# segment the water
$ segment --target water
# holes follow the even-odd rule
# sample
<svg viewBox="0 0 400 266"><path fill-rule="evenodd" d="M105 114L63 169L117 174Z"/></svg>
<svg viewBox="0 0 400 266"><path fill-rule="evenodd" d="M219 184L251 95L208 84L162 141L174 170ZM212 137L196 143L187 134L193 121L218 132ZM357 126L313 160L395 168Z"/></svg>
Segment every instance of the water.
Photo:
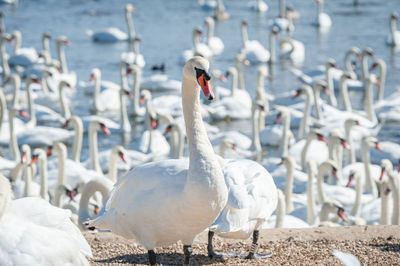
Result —
<svg viewBox="0 0 400 266"><path fill-rule="evenodd" d="M61 35L66 35L73 45L66 48L67 60L70 71L75 71L79 79L87 81L93 66L101 69L103 79L119 82L118 73L120 54L128 49L128 43L102 44L92 42L87 33L88 29L94 31L107 27L117 27L127 32L123 11L125 3L132 2L137 9L133 16L136 32L142 37L141 50L147 64L144 70L144 77L151 74L150 67L155 64L166 63L167 71L171 78L180 79L182 68L177 62L183 50L191 48L192 44L191 36L193 27L203 25L204 17L213 13L201 9L196 0L185 0L165 1L161 0L145 1L111 1L43 0L33 1L21 0L17 10L7 5L0 8L4 12L7 33L17 29L21 31L23 36L23 47L33 47L41 51L41 34L46 31L51 33L55 39ZM321 35L312 24L316 15L316 7L314 1L288 1L300 12L301 17L296 23L293 38L302 41L306 48L306 57L303 69L312 69L319 65L324 64L328 58L335 58L342 67L344 54L351 46L365 47L370 45L378 58L384 59L388 65L385 96L391 94L400 83L400 53L394 54L389 46L384 45L389 32L389 14L395 10L400 11L400 2L396 0L381 1L361 0L359 6L354 7L351 0L325 1L324 11L331 16L333 24L329 32ZM225 1L226 7L231 16L229 20L217 23L216 33L224 42L226 50L212 61L212 67L224 70L233 64L233 58L241 48L240 23L242 19L247 19L249 24L249 38L258 40L268 48L268 29L272 19L278 15L278 0L268 1L269 9L266 14L258 14L247 7L248 1ZM267 91L274 94L296 89L301 84L288 69L288 64L277 63L274 67L274 81L266 83ZM252 96L254 95L256 79L256 66L251 66L246 72L246 86ZM121 141L119 135L106 139L102 137L100 150L110 148ZM240 126L242 131L250 133L250 123L240 123L224 124L223 128L234 129ZM87 112L88 108L87 99L79 97L80 101L76 103L79 113ZM383 131L383 137L398 140L398 136ZM52 56L56 55L54 42L52 42ZM83 159L88 154L83 154Z"/></svg>

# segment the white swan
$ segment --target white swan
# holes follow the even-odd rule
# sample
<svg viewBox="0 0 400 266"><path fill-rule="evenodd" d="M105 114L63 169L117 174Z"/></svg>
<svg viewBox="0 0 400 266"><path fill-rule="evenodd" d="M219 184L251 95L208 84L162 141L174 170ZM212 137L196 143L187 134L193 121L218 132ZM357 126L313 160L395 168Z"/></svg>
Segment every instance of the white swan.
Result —
<svg viewBox="0 0 400 266"><path fill-rule="evenodd" d="M185 50L182 54L179 59L179 64L184 64L190 59L194 56L198 55L203 57L207 59L210 59L213 55L213 53L208 45L200 42L200 37L203 33L203 31L199 28L194 28L192 33L193 47L192 49Z"/></svg>
<svg viewBox="0 0 400 266"><path fill-rule="evenodd" d="M323 6L324 0L316 0L315 2L317 5L317 18L315 23L317 27L318 27L322 30L328 29L331 27L332 23L332 21L328 14L323 12Z"/></svg>
<svg viewBox="0 0 400 266"><path fill-rule="evenodd" d="M392 195L393 197L393 206L391 224L394 225L398 225L400 222L400 206L399 202L400 192L400 186L398 178L400 177L394 172L392 163L388 160L384 158L381 162L381 172L380 179L381 181L383 177L385 172L389 179L390 188L393 193Z"/></svg>
<svg viewBox="0 0 400 266"><path fill-rule="evenodd" d="M15 200L11 200L11 191L9 182L5 177L0 176L1 197L0 232L2 236L0 240L0 262L5 265L34 264L61 264L90 265L86 257L92 257L91 248L77 227L70 221L71 212L54 207L44 200L37 198L26 198ZM54 241L57 241L62 247L54 245ZM26 254L21 257L21 253Z"/></svg>
<svg viewBox="0 0 400 266"><path fill-rule="evenodd" d="M300 64L304 61L305 57L305 51L304 44L300 41L290 38L285 38L280 41L281 55L284 58L289 59L295 64Z"/></svg>
<svg viewBox="0 0 400 266"><path fill-rule="evenodd" d="M221 21L229 19L230 15L229 13L225 11L225 7L223 3L223 0L217 0L217 3L215 11L214 19L218 20L216 21Z"/></svg>
<svg viewBox="0 0 400 266"><path fill-rule="evenodd" d="M56 47L59 60L61 68L61 75L60 75L62 79L67 81L73 88L76 87L77 81L77 76L75 72L69 72L67 65L65 52L63 47L64 45L69 46L71 46L71 42L68 40L66 36L60 36L57 40Z"/></svg>
<svg viewBox="0 0 400 266"><path fill-rule="evenodd" d="M90 81L94 81L93 103L91 109L93 113L108 111L113 110L117 110L120 108L119 95L119 85L117 89L112 87L101 91L101 83L102 85L101 76L101 71L97 68L93 68L91 71Z"/></svg>
<svg viewBox="0 0 400 266"><path fill-rule="evenodd" d="M387 38L387 40L386 42L389 46L398 47L400 46L400 31L398 30L397 29L397 23L399 20L399 16L397 12L393 12L390 16L390 24L389 22L390 30L390 34Z"/></svg>
<svg viewBox="0 0 400 266"><path fill-rule="evenodd" d="M213 18L211 17L206 17L204 21L204 24L208 27L207 40L207 44L214 55L219 55L223 52L224 48L224 45L222 41L219 37L215 37L214 35L214 31L215 23Z"/></svg>
<svg viewBox="0 0 400 266"><path fill-rule="evenodd" d="M267 12L268 10L268 5L262 0L254 0L250 2L248 4L251 9L258 12Z"/></svg>
<svg viewBox="0 0 400 266"><path fill-rule="evenodd" d="M113 27L108 28L98 32L93 33L91 37L93 41L104 42L111 42L124 41L133 39L135 35L135 31L131 15L131 13L136 11L136 8L131 4L126 4L124 9L125 17L126 22L128 27L128 34L124 33L120 29Z"/></svg>
<svg viewBox="0 0 400 266"><path fill-rule="evenodd" d="M5 47L6 42L8 42L12 41L12 36L6 33L2 33L1 35L0 42L0 53L2 64L2 79L3 85L4 85L6 81L10 76L11 72L8 62L8 56L6 50L6 45Z"/></svg>
<svg viewBox="0 0 400 266"><path fill-rule="evenodd" d="M385 61L381 59L377 59L371 66L370 70L372 70L377 69L379 74L378 75L378 80L380 82L376 85L378 85L378 89L376 94L377 96L376 97L379 101L383 100L384 96L384 89L386 80L386 76L387 68Z"/></svg>
<svg viewBox="0 0 400 266"><path fill-rule="evenodd" d="M132 64L136 65L142 68L144 68L146 64L145 60L143 56L140 52L139 45L140 47L140 42L142 41L141 37L136 35L134 38L129 41L129 51L127 52L123 52L121 55L121 59L124 60L129 63Z"/></svg>
<svg viewBox="0 0 400 266"><path fill-rule="evenodd" d="M182 157L183 157L183 153L185 140L183 125L182 124L175 121L171 121L167 127L164 133L164 135L168 134L169 132L170 136L170 144L171 148L170 153L170 158L173 159L178 159Z"/></svg>
<svg viewBox="0 0 400 266"><path fill-rule="evenodd" d="M12 35L13 40L15 40L15 42L14 55L10 56L9 60L8 58L8 64L13 65L28 66L36 63L38 59L38 55L35 49L31 47L29 48L21 48L22 40L22 35L20 31L16 30L15 30Z"/></svg>
<svg viewBox="0 0 400 266"><path fill-rule="evenodd" d="M213 94L207 83L210 77L207 73L209 65L208 61L200 57L195 57L186 63L183 72L182 99L189 150L189 160L168 160L152 163L137 167L122 178L115 186L107 203L104 214L94 220L89 222L89 226L94 226L103 229L110 229L115 233L130 239L133 238L144 246L148 251L150 264L156 264L156 256L153 250L156 246L170 245L181 239L184 245L184 264L188 264L194 237L205 229L214 221L226 204L228 195L221 167L207 137L200 112L199 84L207 98L213 99Z"/></svg>
<svg viewBox="0 0 400 266"><path fill-rule="evenodd" d="M245 19L241 23L241 31L243 47L242 46L241 54L245 55L248 60L252 63L263 63L267 62L270 58L270 52L264 48L264 47L259 41L255 40L249 40L247 31L248 23Z"/></svg>

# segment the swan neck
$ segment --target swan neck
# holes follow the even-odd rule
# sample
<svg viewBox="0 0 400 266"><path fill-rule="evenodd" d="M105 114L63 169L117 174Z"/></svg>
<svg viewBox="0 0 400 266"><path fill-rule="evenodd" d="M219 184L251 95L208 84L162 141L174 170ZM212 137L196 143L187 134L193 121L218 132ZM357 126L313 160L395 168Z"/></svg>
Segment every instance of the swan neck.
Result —
<svg viewBox="0 0 400 266"><path fill-rule="evenodd" d="M282 136L282 141L281 148L282 156L286 156L288 153L289 136L290 124L290 114L289 112L284 115L282 120L283 124L282 131L283 129Z"/></svg>
<svg viewBox="0 0 400 266"><path fill-rule="evenodd" d="M120 125L123 132L130 132L131 130L131 124L130 126L127 110L126 101L126 97L122 88L121 86L119 97L120 99L120 115L121 125Z"/></svg>
<svg viewBox="0 0 400 266"><path fill-rule="evenodd" d="M371 122L376 123L377 121L375 110L373 104L373 83L369 80L367 80L367 82L365 86L365 111L367 115L367 117Z"/></svg>
<svg viewBox="0 0 400 266"><path fill-rule="evenodd" d="M337 101L335 96L334 87L333 77L330 70L331 68L331 67L327 65L326 68L325 74L326 76L327 85L329 92L329 98L330 102L333 107L337 107Z"/></svg>
<svg viewBox="0 0 400 266"><path fill-rule="evenodd" d="M98 112L102 110L100 103L99 98L101 86L101 74L99 73L97 73L94 82L94 95L93 93L94 100L94 104L93 108L95 112Z"/></svg>
<svg viewBox="0 0 400 266"><path fill-rule="evenodd" d="M352 112L352 108L348 92L347 79L346 77L341 77L339 82L339 86L340 96L341 102L346 111L351 112Z"/></svg>
<svg viewBox="0 0 400 266"><path fill-rule="evenodd" d="M117 181L117 172L116 161L118 157L118 150L113 150L111 153L109 161L109 180L110 178L111 182L116 183Z"/></svg>
<svg viewBox="0 0 400 266"><path fill-rule="evenodd" d="M95 123L91 123L89 127L89 139L90 159L90 163L91 169L92 169L101 174L103 174L102 170L99 163L98 152L98 144L97 135L98 137L97 130L97 124Z"/></svg>
<svg viewBox="0 0 400 266"><path fill-rule="evenodd" d="M80 163L80 156L82 147L83 133L83 125L81 120L79 119L73 120L73 124L74 130L75 131L73 147L72 152L72 160L78 163Z"/></svg>
<svg viewBox="0 0 400 266"><path fill-rule="evenodd" d="M304 110L304 114L302 118L299 130L298 138L301 139L302 139L308 134L309 130L308 122L310 114L311 108L311 95L307 89L306 97L306 101Z"/></svg>
<svg viewBox="0 0 400 266"><path fill-rule="evenodd" d="M352 209L351 214L352 215L355 217L360 217L361 204L362 186L362 181L360 177L358 176L355 178L356 182L355 187L356 193L355 198L355 202Z"/></svg>
<svg viewBox="0 0 400 266"><path fill-rule="evenodd" d="M59 99L61 104L61 108L62 114L63 115L65 119L69 119L71 116L70 108L69 108L64 91L64 87L65 83L64 82L60 82L58 89L59 91Z"/></svg>
<svg viewBox="0 0 400 266"><path fill-rule="evenodd" d="M320 167L317 173L317 181L318 197L318 201L321 205L322 204L325 202L325 194L323 188L324 179L324 175L326 171L325 171L324 167ZM323 221L322 219L321 221Z"/></svg>
<svg viewBox="0 0 400 266"><path fill-rule="evenodd" d="M33 107L34 104L32 96L32 89L30 85L31 85L31 81L30 81L26 82L27 97L28 105L28 111L30 118L29 122L30 126L35 127L37 123L35 111Z"/></svg>
<svg viewBox="0 0 400 266"><path fill-rule="evenodd" d="M128 32L129 40L132 40L135 36L135 30L131 14L132 13L127 10L125 13L125 17L128 28Z"/></svg>
<svg viewBox="0 0 400 266"><path fill-rule="evenodd" d="M17 54L18 50L21 49L22 43L22 35L20 34L14 34L15 45L14 48L14 54Z"/></svg>
<svg viewBox="0 0 400 266"><path fill-rule="evenodd" d="M384 92L386 79L386 63L383 61L382 61L378 64L379 80L380 84L379 82L378 90L377 94L378 100L383 100L384 96Z"/></svg>
<svg viewBox="0 0 400 266"><path fill-rule="evenodd" d="M3 82L4 82L7 77L11 74L11 71L9 66L8 61L6 50L5 41L7 41L3 38L2 38L0 46L1 52L0 52L2 64L3 70L2 74Z"/></svg>
<svg viewBox="0 0 400 266"><path fill-rule="evenodd" d="M321 118L321 114L320 101L319 103L320 97L320 90L316 88L314 88L313 91L314 100L314 104L315 114L318 120L322 119Z"/></svg>
<svg viewBox="0 0 400 266"><path fill-rule="evenodd" d="M247 26L243 25L241 27L242 42L244 50L246 47L246 46L248 39Z"/></svg>
<svg viewBox="0 0 400 266"><path fill-rule="evenodd" d="M18 161L20 158L20 152L18 146L18 142L16 136L14 132L14 113L13 115L11 111L8 112L9 124L9 133L10 137L9 148L11 155L12 158L16 161Z"/></svg>
<svg viewBox="0 0 400 266"><path fill-rule="evenodd" d="M140 91L141 73L138 71L134 71L133 74L134 83L133 88L133 113L138 116L140 113L139 109L140 109L139 101L140 95Z"/></svg>
<svg viewBox="0 0 400 266"><path fill-rule="evenodd" d="M292 200L293 187L294 173L294 165L291 163L288 164L286 168L287 169L286 180L285 194L286 206L286 213L290 213L294 208Z"/></svg>
<svg viewBox="0 0 400 266"><path fill-rule="evenodd" d="M371 174L370 165L370 159L369 148L368 144L364 141L363 140L362 147L362 159L365 171L365 175L366 185L365 183L366 192L371 192L374 197L376 197L378 196L377 189L375 183L372 178Z"/></svg>
<svg viewBox="0 0 400 266"><path fill-rule="evenodd" d="M269 39L270 55L270 63L275 63L276 59L276 55L275 42L275 36L271 30L270 32Z"/></svg>
<svg viewBox="0 0 400 266"><path fill-rule="evenodd" d="M4 119L4 116L6 112L7 108L5 96L3 92L4 91L0 91L0 136L2 133L2 127Z"/></svg>
<svg viewBox="0 0 400 266"><path fill-rule="evenodd" d="M316 211L316 206L313 193L313 188L314 172L314 168L315 168L314 164L308 163L307 168L308 179L307 184L307 222L310 224L314 224L315 221L317 216Z"/></svg>
<svg viewBox="0 0 400 266"><path fill-rule="evenodd" d="M210 42L214 35L214 22L212 22L214 21L210 22L206 25L208 25L208 33L207 42L209 46L210 44Z"/></svg>
<svg viewBox="0 0 400 266"><path fill-rule="evenodd" d="M390 193L386 193L386 192L389 188L388 182L386 181L384 181L381 186L381 193L380 193L382 198L381 199L381 211L380 224L383 225L388 225L389 223L389 212L388 205L389 197Z"/></svg>
<svg viewBox="0 0 400 266"><path fill-rule="evenodd" d="M280 0L279 3L279 12L280 10L279 17L282 18L286 18L286 5L285 0Z"/></svg>
<svg viewBox="0 0 400 266"><path fill-rule="evenodd" d="M362 54L361 69L361 77L363 81L367 78L369 74L368 59L369 55L365 52L363 50Z"/></svg>
<svg viewBox="0 0 400 266"><path fill-rule="evenodd" d="M285 214L288 213L287 210L285 201L283 197L284 197L281 191L279 189L278 194L278 200L276 212L276 219L275 228L281 228L283 227L284 219Z"/></svg>
<svg viewBox="0 0 400 266"><path fill-rule="evenodd" d="M252 109L252 144L251 148L256 152L256 157L257 161L260 161L262 156L262 149L260 140L259 135L260 130L259 127L259 117L262 115L261 112L258 107L253 104Z"/></svg>
<svg viewBox="0 0 400 266"><path fill-rule="evenodd" d="M45 153L44 156L39 156L39 161L40 179L40 195L42 199L47 200L48 200L48 178L47 163L47 159Z"/></svg>
<svg viewBox="0 0 400 266"><path fill-rule="evenodd" d="M236 95L235 94L236 89L238 89L238 72L236 71L231 72L232 76L231 91L232 95Z"/></svg>
<svg viewBox="0 0 400 266"><path fill-rule="evenodd" d="M65 50L64 52L63 44L61 42L57 42L57 52L59 59L61 67L62 74L63 73L69 73L66 61Z"/></svg>
<svg viewBox="0 0 400 266"><path fill-rule="evenodd" d="M12 106L13 108L17 108L19 105L18 100L19 102L20 89L21 85L21 81L19 77L20 76L12 75L11 80L12 80L13 90L13 101Z"/></svg>
<svg viewBox="0 0 400 266"><path fill-rule="evenodd" d="M301 161L302 169L306 169L306 158L309 147L312 141L312 136L308 135L308 138L307 136L306 142L302 150L301 155Z"/></svg>
<svg viewBox="0 0 400 266"><path fill-rule="evenodd" d="M24 193L24 197L29 197L31 194L32 188L32 167L25 165L24 181L25 181Z"/></svg>
<svg viewBox="0 0 400 266"><path fill-rule="evenodd" d="M353 146L353 138L351 137L351 133L352 125L349 122L345 123L345 134L346 140L348 143L351 149L347 150L347 155L346 160L347 164L351 164L355 163L356 159L355 158L355 150Z"/></svg>

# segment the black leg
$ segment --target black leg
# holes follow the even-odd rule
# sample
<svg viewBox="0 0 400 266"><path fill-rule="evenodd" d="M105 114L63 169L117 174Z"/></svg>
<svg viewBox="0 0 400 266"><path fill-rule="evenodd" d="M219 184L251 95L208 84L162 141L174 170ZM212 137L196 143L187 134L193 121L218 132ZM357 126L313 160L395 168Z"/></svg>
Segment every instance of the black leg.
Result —
<svg viewBox="0 0 400 266"><path fill-rule="evenodd" d="M149 261L150 265L155 266L156 264L156 255L154 251L152 250L148 250Z"/></svg>
<svg viewBox="0 0 400 266"><path fill-rule="evenodd" d="M256 229L253 233L253 239L248 256L247 255L246 259L253 259L255 254L256 254L257 248L258 250L258 245L259 231L257 230Z"/></svg>
<svg viewBox="0 0 400 266"><path fill-rule="evenodd" d="M192 249L191 245L185 245L183 246L184 252L184 265L189 265L190 257L192 253Z"/></svg>
<svg viewBox="0 0 400 266"><path fill-rule="evenodd" d="M213 240L214 232L210 231L208 233L208 246L207 244L208 256L211 258L222 258L222 255L218 254L215 251L214 253L213 246Z"/></svg>

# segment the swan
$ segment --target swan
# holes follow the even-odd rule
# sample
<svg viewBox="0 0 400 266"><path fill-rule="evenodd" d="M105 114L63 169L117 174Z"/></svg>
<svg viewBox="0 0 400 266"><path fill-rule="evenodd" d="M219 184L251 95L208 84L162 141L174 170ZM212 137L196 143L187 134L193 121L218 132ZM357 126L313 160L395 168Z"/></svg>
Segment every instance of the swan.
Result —
<svg viewBox="0 0 400 266"><path fill-rule="evenodd" d="M262 0L254 0L248 3L249 6L252 10L263 13L268 11L268 5Z"/></svg>
<svg viewBox="0 0 400 266"><path fill-rule="evenodd" d="M209 112L213 120L235 119L246 119L250 118L251 114L251 108L252 102L249 93L245 90L238 88L238 71L233 67L229 67L227 71L232 78L232 90L230 98L227 96L218 101L213 102L206 108Z"/></svg>
<svg viewBox="0 0 400 266"><path fill-rule="evenodd" d="M72 150L71 155L71 159L77 163L80 163L80 157L82 146L83 133L84 133L82 120L77 116L72 116L67 120L66 120L62 127L63 128L68 128L66 127L71 126L73 127L75 132Z"/></svg>
<svg viewBox="0 0 400 266"><path fill-rule="evenodd" d="M397 12L393 12L390 16L390 24L389 22L390 30L390 35L388 36L386 41L387 45L391 46L396 47L400 46L400 31L398 30L397 29L397 23L399 20L399 16Z"/></svg>
<svg viewBox="0 0 400 266"><path fill-rule="evenodd" d="M208 11L211 10L215 10L217 5L217 1L215 0L198 0L199 4L202 8L203 9Z"/></svg>
<svg viewBox="0 0 400 266"><path fill-rule="evenodd" d="M213 100L213 93L208 84L210 77L208 73L209 64L206 59L196 56L187 62L183 71L182 96L182 102L188 140L189 160L166 160L147 164L137 167L121 178L114 188L106 205L105 212L95 220L89 221L88 225L102 229L109 229L113 232L129 239L133 238L140 243L148 250L150 265L156 264L156 256L153 250L156 246L170 245L180 240L184 243L184 264L188 264L191 252L191 245L195 236L201 232L213 223L226 204L228 195L223 172L207 136L200 112L199 84L208 100Z"/></svg>
<svg viewBox="0 0 400 266"><path fill-rule="evenodd" d="M221 21L229 19L230 15L229 13L225 11L225 7L223 3L223 0L217 0L217 3L215 11L214 19L218 20L216 21Z"/></svg>
<svg viewBox="0 0 400 266"><path fill-rule="evenodd" d="M193 43L193 48L188 50L185 50L182 54L179 59L180 64L184 64L190 59L194 56L197 55L201 56L207 59L210 59L213 55L213 53L208 45L200 42L200 36L204 33L201 29L197 27L193 29L192 37Z"/></svg>
<svg viewBox="0 0 400 266"><path fill-rule="evenodd" d="M77 76L75 72L69 72L67 66L65 52L63 48L64 45L69 46L71 46L71 42L68 40L66 36L60 36L57 40L56 46L57 50L58 57L60 64L61 69L61 73L60 77L64 80L66 80L71 86L71 87L75 88L77 83Z"/></svg>
<svg viewBox="0 0 400 266"><path fill-rule="evenodd" d="M40 194L39 194L41 198L47 201L49 201L48 187L48 180L47 161L47 157L48 155L46 151L40 148L37 148L33 150L33 152L32 157L29 165L31 166L37 162L38 160L39 165L40 185Z"/></svg>
<svg viewBox="0 0 400 266"><path fill-rule="evenodd" d="M14 120L16 116L26 117L30 116L22 110L12 107L12 108L8 110L8 114L9 132L9 136L10 136L6 143L9 145L10 157L14 159L15 161L19 160L20 156L20 153L18 147L18 141L16 136L14 132Z"/></svg>
<svg viewBox="0 0 400 266"><path fill-rule="evenodd" d="M400 210L399 197L400 195L398 175L393 171L393 167L392 163L388 160L384 158L381 162L381 172L380 179L381 181L385 173L387 174L389 180L390 188L393 193L392 195L393 197L393 204L392 217L391 224L394 225L398 225L400 222Z"/></svg>
<svg viewBox="0 0 400 266"><path fill-rule="evenodd" d="M298 64L302 63L304 61L305 57L305 51L304 44L301 42L297 40L290 38L285 38L280 41L281 55L284 58L290 59L293 63Z"/></svg>
<svg viewBox="0 0 400 266"><path fill-rule="evenodd" d="M356 60L356 62L361 62L361 51L358 47L354 46L353 46L345 53L344 60L344 71L349 72L353 80L357 80L357 75L355 71L355 64L357 64L353 61L350 61L352 56L355 56Z"/></svg>
<svg viewBox="0 0 400 266"><path fill-rule="evenodd" d="M12 37L11 35L6 33L2 33L1 35L0 42L0 53L2 64L2 79L3 85L5 84L7 79L10 77L11 73L11 71L8 62L8 56L6 50L6 45L5 47L6 42L10 42L12 41Z"/></svg>
<svg viewBox="0 0 400 266"><path fill-rule="evenodd" d="M107 127L102 123L96 120L93 120L90 125L89 128L89 134L88 132L89 139L90 159L90 166L89 168L94 170L100 174L103 175L102 169L101 169L98 157L98 149L97 132L98 130L102 130L106 135L110 135L111 133Z"/></svg>
<svg viewBox="0 0 400 266"><path fill-rule="evenodd" d="M354 203L350 214L353 215L349 217L350 221L352 220L353 224L360 225L364 225L367 223L366 222L361 216L362 189L363 185L360 171L357 169L353 169L350 173L348 181L346 185L346 187L350 187L351 184L354 179L355 181L355 189L356 191ZM365 195L362 197L365 198Z"/></svg>
<svg viewBox="0 0 400 266"><path fill-rule="evenodd" d="M70 220L71 214L70 210L63 210L51 205L43 199L29 197L15 200L11 200L12 194L9 182L5 177L0 176L1 199L0 228L1 239L0 240L0 262L5 265L36 264L53 264L90 265L86 257L92 257L91 248L80 231ZM54 245L55 241L60 245Z"/></svg>
<svg viewBox="0 0 400 266"><path fill-rule="evenodd" d="M100 91L102 82L101 79L101 72L99 68L94 68L91 70L90 81L94 81L93 103L91 108L91 112L95 113L113 110L117 110L120 108L119 97L119 85L118 89L110 88Z"/></svg>
<svg viewBox="0 0 400 266"><path fill-rule="evenodd" d="M15 30L12 35L12 39L16 41L15 42L14 55L10 56L9 60L8 58L8 62L11 66L12 65L28 66L36 63L38 59L38 55L35 49L31 47L32 48L21 48L22 40L22 35L20 31L16 30Z"/></svg>
<svg viewBox="0 0 400 266"><path fill-rule="evenodd" d="M315 25L321 29L328 29L331 27L332 23L332 21L328 14L323 12L323 6L324 0L316 0L315 2L317 5L317 18L315 24Z"/></svg>
<svg viewBox="0 0 400 266"><path fill-rule="evenodd" d="M386 72L387 67L385 61L381 59L378 59L371 65L370 70L373 70L377 68L379 74L378 77L378 81L379 81L378 85L378 89L376 94L377 96L376 97L379 101L383 100L384 96L384 90L386 79Z"/></svg>
<svg viewBox="0 0 400 266"><path fill-rule="evenodd" d="M170 158L173 159L178 159L182 157L183 157L183 152L184 148L185 138L183 126L181 123L175 121L171 121L168 126L167 126L163 135L166 136L164 135L170 134L170 144L171 148L170 153Z"/></svg>
<svg viewBox="0 0 400 266"><path fill-rule="evenodd" d="M242 46L241 54L245 55L246 58L252 63L267 63L270 58L270 52L264 48L262 44L259 41L255 40L249 40L247 31L248 23L246 20L242 20L241 25L241 31L243 47Z"/></svg>
<svg viewBox="0 0 400 266"><path fill-rule="evenodd" d="M113 27L108 28L98 32L93 33L91 37L93 41L100 42L116 42L121 41L132 40L133 39L135 35L135 31L132 19L131 17L131 13L136 11L136 8L131 4L126 4L124 9L125 13L125 18L128 28L128 34L124 33L120 29Z"/></svg>
<svg viewBox="0 0 400 266"><path fill-rule="evenodd" d="M246 239L253 235L252 243L249 253L246 257L248 259L254 259L257 251L258 245L259 230L264 222L269 219L272 214L275 210L277 205L277 190L273 178L265 168L256 162L249 160L241 159L235 160L227 160L222 170L225 177L225 181L229 191L228 202L216 220L209 228L208 240L208 244L207 248L209 257L219 257L220 255L214 252L212 243L214 234L225 238L242 239Z"/></svg>
<svg viewBox="0 0 400 266"><path fill-rule="evenodd" d="M130 51L129 52L125 52L121 54L121 59L124 60L130 64L133 64L138 66L142 68L144 68L146 64L145 60L139 49L140 42L142 41L141 37L136 35L133 39L128 42L130 42L129 47L130 47Z"/></svg>
<svg viewBox="0 0 400 266"><path fill-rule="evenodd" d="M362 50L361 55L361 80L363 80L368 77L369 73L369 69L368 60L369 58L374 59L375 59L375 56L373 51L372 48L368 47L366 47Z"/></svg>
<svg viewBox="0 0 400 266"><path fill-rule="evenodd" d="M227 158L225 157L225 153L227 150L231 150L236 151L237 149L235 142L231 139L230 138L226 138L221 141L218 151L218 155L222 157L223 158Z"/></svg>
<svg viewBox="0 0 400 266"><path fill-rule="evenodd" d="M223 52L224 48L224 45L222 41L219 37L215 37L214 35L214 31L215 23L213 18L211 17L206 17L204 21L204 23L208 28L207 40L207 44L211 51L212 51L213 55L219 55Z"/></svg>

